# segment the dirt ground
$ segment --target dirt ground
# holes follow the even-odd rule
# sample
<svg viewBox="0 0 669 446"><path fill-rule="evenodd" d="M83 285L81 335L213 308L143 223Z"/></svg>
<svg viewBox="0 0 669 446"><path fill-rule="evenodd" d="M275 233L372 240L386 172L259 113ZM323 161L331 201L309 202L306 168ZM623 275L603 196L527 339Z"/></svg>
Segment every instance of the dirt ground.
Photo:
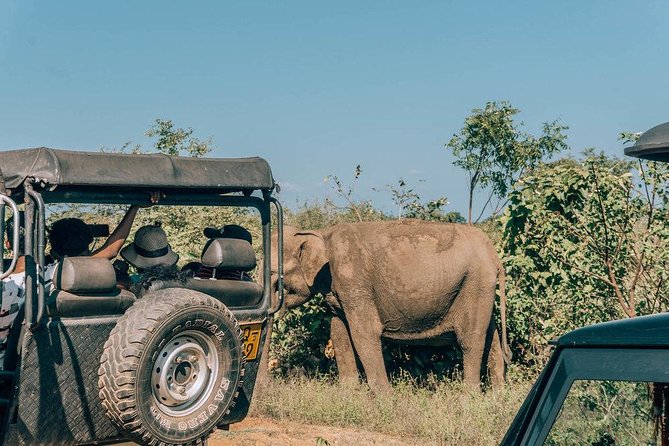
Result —
<svg viewBox="0 0 669 446"><path fill-rule="evenodd" d="M240 423L232 425L230 431L217 431L213 434L208 443L209 446L321 446L350 445L363 446L372 445L399 446L425 444L425 440L411 439L404 439L378 433L355 429L302 424L288 421L277 421L269 419L249 417Z"/></svg>
<svg viewBox="0 0 669 446"><path fill-rule="evenodd" d="M303 424L289 421L279 421L263 418L248 417L240 423L232 425L230 431L216 431L209 439L208 446L342 446L346 445L367 446L404 446L429 444L425 440L400 438L384 434L356 429ZM115 446L131 446L135 443L122 443Z"/></svg>

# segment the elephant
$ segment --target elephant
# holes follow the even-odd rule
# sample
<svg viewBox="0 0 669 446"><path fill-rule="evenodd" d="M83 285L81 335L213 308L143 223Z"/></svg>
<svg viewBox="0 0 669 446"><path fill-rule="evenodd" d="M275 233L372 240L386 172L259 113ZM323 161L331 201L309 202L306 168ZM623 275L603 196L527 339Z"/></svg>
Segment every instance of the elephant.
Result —
<svg viewBox="0 0 669 446"><path fill-rule="evenodd" d="M504 383L505 364L511 357L506 337L506 298L504 290L505 274L493 244L481 230L469 225L433 222L405 219L392 221L344 223L316 231L305 231L289 226L284 227L284 274L285 306L290 309L302 304L319 293L324 294L332 311L331 338L341 381L359 380L356 358L360 361L370 387L375 392L391 392L382 353L382 339L402 343L439 346L457 344L463 351L463 382L479 389L486 358L493 385ZM501 340L493 316L498 278L500 286ZM273 289L277 290L277 239L275 235L271 260Z"/></svg>

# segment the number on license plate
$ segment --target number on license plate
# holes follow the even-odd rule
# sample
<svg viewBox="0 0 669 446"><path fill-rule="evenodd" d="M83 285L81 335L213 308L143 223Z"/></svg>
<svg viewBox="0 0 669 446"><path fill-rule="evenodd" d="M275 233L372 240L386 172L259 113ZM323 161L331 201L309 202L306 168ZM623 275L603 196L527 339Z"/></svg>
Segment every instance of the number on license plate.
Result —
<svg viewBox="0 0 669 446"><path fill-rule="evenodd" d="M247 361L256 359L258 353L261 334L262 324L250 324L241 326L243 333L243 338L242 351Z"/></svg>

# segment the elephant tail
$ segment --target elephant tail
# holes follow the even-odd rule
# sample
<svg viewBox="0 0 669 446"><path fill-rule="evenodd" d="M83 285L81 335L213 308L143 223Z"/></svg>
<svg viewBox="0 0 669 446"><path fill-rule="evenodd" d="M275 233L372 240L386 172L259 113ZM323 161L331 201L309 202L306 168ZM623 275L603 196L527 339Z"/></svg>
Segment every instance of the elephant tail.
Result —
<svg viewBox="0 0 669 446"><path fill-rule="evenodd" d="M501 330L501 344L505 362L508 364L512 361L512 352L509 346L507 334L506 313L507 308L505 287L506 277L505 271L503 265L500 263L498 267L498 278L500 298L500 308Z"/></svg>

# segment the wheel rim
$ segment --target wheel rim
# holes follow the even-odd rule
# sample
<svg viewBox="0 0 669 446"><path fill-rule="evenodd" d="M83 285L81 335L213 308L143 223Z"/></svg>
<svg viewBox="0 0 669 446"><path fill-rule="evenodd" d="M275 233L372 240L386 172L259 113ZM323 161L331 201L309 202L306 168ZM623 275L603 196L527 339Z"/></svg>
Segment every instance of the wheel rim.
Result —
<svg viewBox="0 0 669 446"><path fill-rule="evenodd" d="M218 375L218 352L212 339L196 331L186 331L172 338L159 353L152 370L152 377L151 381L154 401L164 412L174 416L185 416L197 410L208 399Z"/></svg>

